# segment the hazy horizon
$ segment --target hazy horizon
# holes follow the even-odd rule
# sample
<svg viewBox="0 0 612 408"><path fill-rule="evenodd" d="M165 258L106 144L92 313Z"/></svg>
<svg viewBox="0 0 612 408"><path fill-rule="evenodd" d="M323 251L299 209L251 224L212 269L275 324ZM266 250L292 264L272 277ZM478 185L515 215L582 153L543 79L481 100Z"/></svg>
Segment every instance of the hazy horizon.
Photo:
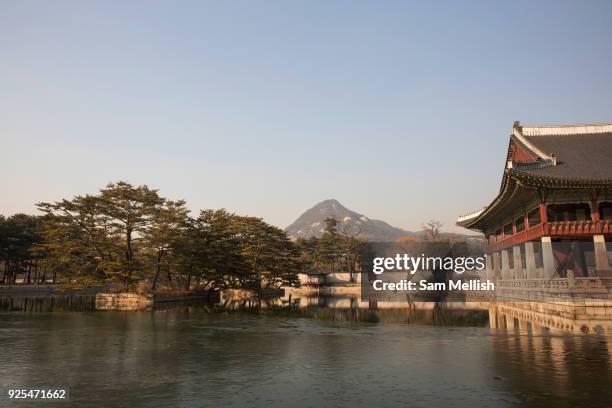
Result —
<svg viewBox="0 0 612 408"><path fill-rule="evenodd" d="M95 192L110 182L124 180L137 185L146 184L170 199L185 199L193 213L205 208L225 208L236 213L257 216L283 229L318 202L332 198L356 212L407 230L417 230L428 219L440 219L444 231L470 233L453 225L458 216L488 205L498 192L513 120L528 124L550 124L612 122L612 2L588 2L439 3L249 2L53 2L5 1L0 4L0 163L2 196L0 214L35 213L35 204Z"/></svg>

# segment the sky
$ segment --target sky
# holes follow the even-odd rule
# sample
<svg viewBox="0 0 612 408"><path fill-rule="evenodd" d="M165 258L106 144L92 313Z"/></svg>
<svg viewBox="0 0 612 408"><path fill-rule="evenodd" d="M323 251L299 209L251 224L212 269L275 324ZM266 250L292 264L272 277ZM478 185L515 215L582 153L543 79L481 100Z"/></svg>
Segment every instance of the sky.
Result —
<svg viewBox="0 0 612 408"><path fill-rule="evenodd" d="M333 197L352 210L409 230L418 230L425 220L440 219L446 231L468 232L454 225L456 217L488 205L498 192L513 121L529 124L612 123L612 1L477 2L311 1L100 1L15 1L0 1L0 214L36 213L35 203L94 193L111 181L123 180L156 188L169 199L185 199L193 213L206 208L223 208L245 215L257 216L282 228L318 202Z"/></svg>

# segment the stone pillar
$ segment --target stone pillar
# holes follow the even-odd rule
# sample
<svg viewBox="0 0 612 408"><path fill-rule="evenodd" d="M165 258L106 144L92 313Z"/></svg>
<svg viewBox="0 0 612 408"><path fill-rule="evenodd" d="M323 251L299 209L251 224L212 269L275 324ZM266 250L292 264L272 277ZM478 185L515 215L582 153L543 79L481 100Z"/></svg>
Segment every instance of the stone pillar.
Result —
<svg viewBox="0 0 612 408"><path fill-rule="evenodd" d="M556 277L556 270L555 263L552 246L551 238L547 236L541 238L542 244L543 268L543 278L550 279Z"/></svg>
<svg viewBox="0 0 612 408"><path fill-rule="evenodd" d="M490 328L495 329L499 328L498 327L498 318L496 309L493 307L489 307L489 312Z"/></svg>
<svg viewBox="0 0 612 408"><path fill-rule="evenodd" d="M523 269L522 265L521 250L520 245L517 245L513 247L514 272L514 278L517 279L524 279Z"/></svg>
<svg viewBox="0 0 612 408"><path fill-rule="evenodd" d="M493 269L495 278L501 278L501 272L500 274L501 269L500 264L500 257L498 252L494 252L496 253L491 254L492 258Z"/></svg>
<svg viewBox="0 0 612 408"><path fill-rule="evenodd" d="M498 321L498 328L503 329L507 329L507 322L506 315L499 313L497 317Z"/></svg>
<svg viewBox="0 0 612 408"><path fill-rule="evenodd" d="M509 331L514 331L515 329L515 321L513 316L507 315L505 316L506 322L506 327L508 330Z"/></svg>
<svg viewBox="0 0 612 408"><path fill-rule="evenodd" d="M525 242L525 253L526 263L527 279L533 279L537 278L536 262L535 258L534 243L532 242Z"/></svg>
<svg viewBox="0 0 612 408"><path fill-rule="evenodd" d="M508 251L509 250L505 249L501 251L501 273L502 279L510 279L509 266L509 258Z"/></svg>
<svg viewBox="0 0 612 408"><path fill-rule="evenodd" d="M593 237L595 257L595 268L597 273L601 278L600 271L605 271L604 275L607 277L610 269L610 265L609 263L604 235L594 235Z"/></svg>
<svg viewBox="0 0 612 408"><path fill-rule="evenodd" d="M491 280L495 278L495 273L493 265L493 261L492 254L489 254L485 256L486 264L486 275L487 279Z"/></svg>

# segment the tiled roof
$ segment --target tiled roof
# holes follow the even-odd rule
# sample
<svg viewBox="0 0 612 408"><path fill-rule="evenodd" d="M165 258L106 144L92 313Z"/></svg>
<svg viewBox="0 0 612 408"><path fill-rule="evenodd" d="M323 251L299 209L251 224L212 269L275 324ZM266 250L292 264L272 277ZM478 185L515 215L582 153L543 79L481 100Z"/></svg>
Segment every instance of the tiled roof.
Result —
<svg viewBox="0 0 612 408"><path fill-rule="evenodd" d="M612 179L612 133L541 136L525 136L529 141L545 152L552 154L556 157L556 165L525 171L531 174L552 177L577 179L575 178L583 178Z"/></svg>
<svg viewBox="0 0 612 408"><path fill-rule="evenodd" d="M608 126L609 132L594 133L592 127L586 126L568 127L583 131L590 128L591 133L581 133L539 134L532 127L529 132L525 132L526 127L523 127L523 137L530 143L549 156L554 157L554 163L542 166L515 166L517 171L523 172L536 177L546 177L563 179L608 180L612 181L612 126ZM567 131L567 127L561 129Z"/></svg>
<svg viewBox="0 0 612 408"><path fill-rule="evenodd" d="M534 163L509 163L508 168L512 168L515 173L524 173L533 177L552 178L570 180L612 180L612 124L577 125L563 126L521 126L515 122L512 134L512 141L521 145L538 160Z"/></svg>
<svg viewBox="0 0 612 408"><path fill-rule="evenodd" d="M571 188L594 187L612 188L612 124L573 125L555 126L521 126L519 122L515 122L510 140L506 164L499 194L488 207L473 214L459 218L457 224L469 228L474 228L511 195L516 188L518 179L522 185L530 185L534 187ZM512 161L516 147L521 149L521 157L527 161Z"/></svg>

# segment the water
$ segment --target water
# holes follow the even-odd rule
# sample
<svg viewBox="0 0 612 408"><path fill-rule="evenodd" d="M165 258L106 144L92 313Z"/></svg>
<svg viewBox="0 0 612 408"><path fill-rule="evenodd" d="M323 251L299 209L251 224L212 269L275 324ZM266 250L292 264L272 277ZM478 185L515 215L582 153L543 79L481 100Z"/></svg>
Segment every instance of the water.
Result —
<svg viewBox="0 0 612 408"><path fill-rule="evenodd" d="M30 312L0 312L0 348L1 352L0 405L33 406L32 401L8 401L5 394L9 388L66 388L70 402L40 402L47 406L107 406L153 407L250 406L333 407L337 406L486 407L608 407L612 405L612 339L597 335L557 335L498 331L488 328L487 311L437 310L420 311L392 310L377 312L326 309L317 307L298 310L274 309L227 311L206 304L143 312L104 312L59 310Z"/></svg>

